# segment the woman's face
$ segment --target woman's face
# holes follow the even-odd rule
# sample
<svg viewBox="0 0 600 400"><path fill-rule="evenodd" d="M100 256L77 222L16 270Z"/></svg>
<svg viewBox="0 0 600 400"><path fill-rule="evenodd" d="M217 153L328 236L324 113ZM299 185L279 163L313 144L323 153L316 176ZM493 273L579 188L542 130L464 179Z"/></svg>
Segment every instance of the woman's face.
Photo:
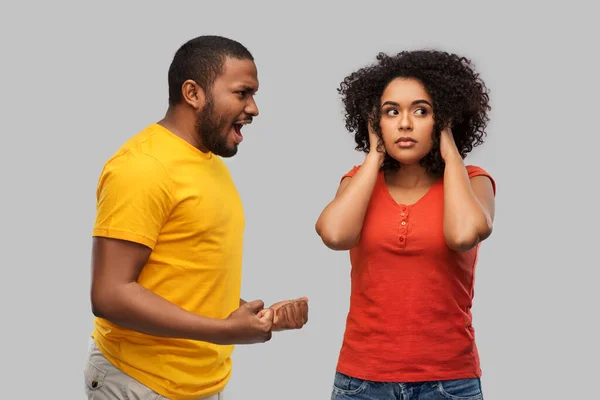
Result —
<svg viewBox="0 0 600 400"><path fill-rule="evenodd" d="M417 80L409 78L396 78L387 85L381 97L381 113L380 126L385 147L387 154L402 164L406 165L417 163L432 150L432 134L434 125L432 100L421 83Z"/></svg>

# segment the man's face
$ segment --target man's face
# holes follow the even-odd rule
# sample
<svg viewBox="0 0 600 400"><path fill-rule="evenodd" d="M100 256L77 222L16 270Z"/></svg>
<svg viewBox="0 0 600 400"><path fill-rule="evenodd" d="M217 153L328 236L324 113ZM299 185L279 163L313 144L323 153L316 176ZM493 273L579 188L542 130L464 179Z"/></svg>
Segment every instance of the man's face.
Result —
<svg viewBox="0 0 600 400"><path fill-rule="evenodd" d="M227 58L222 73L215 81L211 90L206 93L206 104L198 113L196 121L196 129L204 147L215 154L222 157L233 157L237 152L238 146L243 140L241 132L243 125L251 123L253 118L258 115L258 108L254 99L254 95L258 89L257 69L253 61Z"/></svg>

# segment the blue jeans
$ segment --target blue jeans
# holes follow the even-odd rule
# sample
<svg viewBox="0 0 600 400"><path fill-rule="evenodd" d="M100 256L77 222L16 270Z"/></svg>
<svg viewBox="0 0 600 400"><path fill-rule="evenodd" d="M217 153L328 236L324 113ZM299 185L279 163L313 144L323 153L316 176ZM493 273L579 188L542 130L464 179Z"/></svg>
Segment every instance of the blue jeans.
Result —
<svg viewBox="0 0 600 400"><path fill-rule="evenodd" d="M480 382L478 378L409 383L393 382L375 382L352 377L336 372L331 396L331 400L483 400L483 396Z"/></svg>

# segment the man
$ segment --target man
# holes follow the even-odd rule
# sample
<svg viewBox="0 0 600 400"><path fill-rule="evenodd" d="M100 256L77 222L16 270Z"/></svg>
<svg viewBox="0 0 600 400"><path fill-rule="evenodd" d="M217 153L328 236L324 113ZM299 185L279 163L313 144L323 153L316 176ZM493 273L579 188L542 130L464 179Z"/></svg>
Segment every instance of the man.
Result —
<svg viewBox="0 0 600 400"><path fill-rule="evenodd" d="M93 231L91 302L95 318L92 344L85 370L86 393L89 399L220 399L231 374L231 354L235 344L261 343L270 340L272 331L301 328L307 321L307 298L280 302L268 308L259 300L246 302L240 298L242 250L244 219L242 204L228 170L221 157L234 157L243 138L241 130L259 114L254 95L258 89L257 70L251 53L238 42L218 36L202 36L189 41L176 52L169 70L169 108L164 118L129 139L105 164L98 183L96 220Z"/></svg>

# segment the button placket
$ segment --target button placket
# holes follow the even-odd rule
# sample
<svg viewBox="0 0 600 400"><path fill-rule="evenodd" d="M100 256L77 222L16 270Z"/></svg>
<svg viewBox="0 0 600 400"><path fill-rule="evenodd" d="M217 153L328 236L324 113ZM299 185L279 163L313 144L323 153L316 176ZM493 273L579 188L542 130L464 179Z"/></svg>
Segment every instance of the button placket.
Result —
<svg viewBox="0 0 600 400"><path fill-rule="evenodd" d="M401 207L400 216L400 226L399 228L400 232L398 240L399 242L400 247L403 248L406 246L406 236L408 225L408 213L409 215L408 209L405 205Z"/></svg>

